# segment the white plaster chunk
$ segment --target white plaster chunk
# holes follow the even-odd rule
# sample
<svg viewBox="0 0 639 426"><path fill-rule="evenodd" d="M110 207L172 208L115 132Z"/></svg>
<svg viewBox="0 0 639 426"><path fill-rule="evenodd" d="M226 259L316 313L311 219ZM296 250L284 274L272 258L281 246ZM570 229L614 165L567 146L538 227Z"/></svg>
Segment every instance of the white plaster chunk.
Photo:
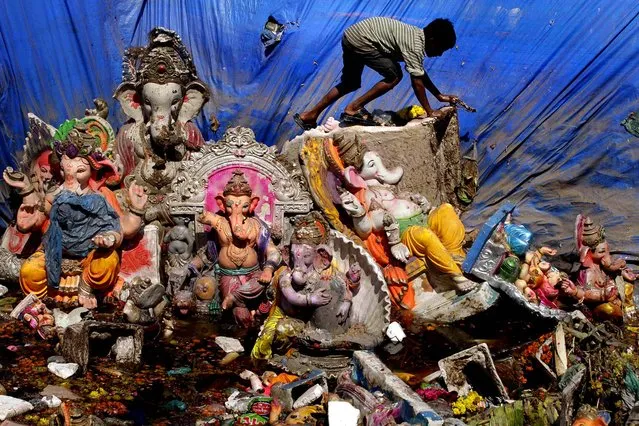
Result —
<svg viewBox="0 0 639 426"><path fill-rule="evenodd" d="M322 385L318 383L313 386L306 391L293 403L293 409L300 408L309 405L321 397L324 392Z"/></svg>
<svg viewBox="0 0 639 426"><path fill-rule="evenodd" d="M135 364L140 363L139 354L136 350L136 344L134 336L127 336L123 337L118 337L112 349L115 355L116 363L123 364Z"/></svg>
<svg viewBox="0 0 639 426"><path fill-rule="evenodd" d="M73 310L67 314L56 307L53 312L56 327L59 327L65 329L69 326L76 324L82 321L81 315L89 310L83 307L78 307Z"/></svg>
<svg viewBox="0 0 639 426"><path fill-rule="evenodd" d="M357 426L360 415L360 410L352 406L349 402L343 401L328 401L328 417L329 425L334 426Z"/></svg>
<svg viewBox="0 0 639 426"><path fill-rule="evenodd" d="M236 390L230 395L224 405L227 410L232 413L236 414L240 414L245 413L248 409L251 398L243 397L240 392Z"/></svg>
<svg viewBox="0 0 639 426"><path fill-rule="evenodd" d="M555 365L555 370L558 376L562 376L566 372L568 368L568 363L566 347L565 338L565 334L561 322L557 327L555 334L555 351L554 355Z"/></svg>
<svg viewBox="0 0 639 426"><path fill-rule="evenodd" d="M78 371L79 365L75 363L59 363L53 362L48 364L48 368L50 372L61 378L66 379L72 376Z"/></svg>
<svg viewBox="0 0 639 426"><path fill-rule="evenodd" d="M387 328L386 333L387 337L394 343L398 343L402 342L406 335L403 329L400 324L396 322L392 322Z"/></svg>
<svg viewBox="0 0 639 426"><path fill-rule="evenodd" d="M237 352L239 353L244 352L244 348L239 340L234 338L227 337L221 336L217 336L215 339L215 343L223 349L226 353Z"/></svg>
<svg viewBox="0 0 639 426"><path fill-rule="evenodd" d="M240 375L241 378L245 380L249 380L251 384L251 388L254 392L258 393L262 393L264 390L262 383L258 375L253 372L249 370L244 370Z"/></svg>
<svg viewBox="0 0 639 426"><path fill-rule="evenodd" d="M60 406L62 402L60 398L59 398L54 395L48 395L50 396L46 396L42 397L42 401L50 408L56 408Z"/></svg>
<svg viewBox="0 0 639 426"><path fill-rule="evenodd" d="M33 409L33 405L26 401L16 398L9 396L4 395L0 395L0 420L3 420L20 415L29 411Z"/></svg>

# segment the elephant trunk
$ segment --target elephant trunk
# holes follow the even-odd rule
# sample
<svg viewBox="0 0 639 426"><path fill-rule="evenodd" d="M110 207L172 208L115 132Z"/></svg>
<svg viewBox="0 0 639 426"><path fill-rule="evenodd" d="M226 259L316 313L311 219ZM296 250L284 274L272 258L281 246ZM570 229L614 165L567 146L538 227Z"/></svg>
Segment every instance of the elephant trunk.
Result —
<svg viewBox="0 0 639 426"><path fill-rule="evenodd" d="M310 274L308 269L305 269L298 266L294 268L291 278L292 278L292 282L297 286L295 287L303 287L306 283Z"/></svg>
<svg viewBox="0 0 639 426"><path fill-rule="evenodd" d="M173 146L185 143L185 133L182 124L174 119L170 113L166 115L159 115L153 118L150 127L150 134L152 139L155 144L166 147Z"/></svg>
<svg viewBox="0 0 639 426"><path fill-rule="evenodd" d="M229 217L230 227L231 225L231 230L234 236L241 241L246 241L248 238L248 230L245 224L245 216L240 212L234 213Z"/></svg>
<svg viewBox="0 0 639 426"><path fill-rule="evenodd" d="M378 163L378 167L377 178L382 182L391 185L395 185L402 179L403 175L403 170L401 167L397 167L390 170Z"/></svg>

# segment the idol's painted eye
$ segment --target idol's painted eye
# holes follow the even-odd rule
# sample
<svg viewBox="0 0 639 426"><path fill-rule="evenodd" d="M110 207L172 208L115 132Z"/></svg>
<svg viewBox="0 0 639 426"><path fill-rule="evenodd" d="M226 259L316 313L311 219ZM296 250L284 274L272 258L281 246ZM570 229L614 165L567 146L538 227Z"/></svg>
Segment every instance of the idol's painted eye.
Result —
<svg viewBox="0 0 639 426"><path fill-rule="evenodd" d="M228 207L232 207L234 203L233 202L232 200L227 200L226 202L226 206Z"/></svg>

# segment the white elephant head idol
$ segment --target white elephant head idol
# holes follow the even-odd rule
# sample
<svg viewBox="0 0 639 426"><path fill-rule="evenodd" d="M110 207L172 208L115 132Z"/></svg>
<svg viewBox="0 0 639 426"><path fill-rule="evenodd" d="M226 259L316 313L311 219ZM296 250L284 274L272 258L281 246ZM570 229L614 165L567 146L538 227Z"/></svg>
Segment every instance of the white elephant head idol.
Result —
<svg viewBox="0 0 639 426"><path fill-rule="evenodd" d="M199 149L205 141L195 125L190 121L197 115L210 97L208 86L198 79L196 69L190 54L176 32L157 26L149 34L150 44L143 48L131 48L127 50L123 59L122 82L113 95L120 103L123 110L133 121L122 128L118 135L118 151L127 172L133 168L139 159L154 153L157 161L180 161L190 151Z"/></svg>

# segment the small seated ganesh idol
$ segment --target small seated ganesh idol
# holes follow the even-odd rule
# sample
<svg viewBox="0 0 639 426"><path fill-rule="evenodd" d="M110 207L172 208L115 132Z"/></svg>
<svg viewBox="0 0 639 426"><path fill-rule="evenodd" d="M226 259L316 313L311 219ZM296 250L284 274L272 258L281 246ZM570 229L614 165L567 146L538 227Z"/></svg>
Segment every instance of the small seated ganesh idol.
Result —
<svg viewBox="0 0 639 426"><path fill-rule="evenodd" d="M215 265L215 273L218 277L219 289L221 293L223 310L232 309L236 322L244 326L250 326L254 318L254 313L264 301L265 292L272 279L275 269L281 264L282 256L272 240L268 226L253 214L260 198L253 196L252 190L241 170L237 169L220 194L215 198L222 213L205 212L199 217L200 222L211 227L213 238L205 253L198 254L191 263L192 268L201 271L209 262Z"/></svg>
<svg viewBox="0 0 639 426"><path fill-rule="evenodd" d="M627 281L634 281L636 276L627 266L624 259L613 259L610 253L608 244L605 238L605 231L602 226L594 224L590 218L579 215L576 221L575 235L581 266L575 283L564 281L561 288L561 296L577 304L583 303L591 310L594 317L602 319L619 319L623 316L622 305L619 291L613 278L619 275Z"/></svg>
<svg viewBox="0 0 639 426"><path fill-rule="evenodd" d="M118 281L120 262L119 248L123 240L134 237L139 231L143 223L140 217L146 204L147 197L142 188L132 184L128 192L129 212L124 211L107 184L117 184L120 178L111 153L113 133L109 123L96 115L76 120L68 120L58 129L51 142L51 148L60 165L63 182L43 196L24 174L7 169L3 174L5 181L22 195L23 201L17 215L17 229L22 232L44 231L41 247L22 264L19 279L22 290L27 294L34 294L39 297L56 296L62 292L77 293L80 304L89 309L97 307L96 291L104 293L111 291Z"/></svg>
<svg viewBox="0 0 639 426"><path fill-rule="evenodd" d="M565 279L567 279L567 275L559 271L543 258L544 255L556 256L556 250L544 246L533 251L531 250L525 253L518 279L514 282L517 287L532 304L538 302L543 305L555 309L561 308L558 299L559 292L558 285Z"/></svg>
<svg viewBox="0 0 639 426"><path fill-rule="evenodd" d="M314 328L319 328L335 335L345 332L354 294L358 289L361 276L361 269L357 263L352 264L347 274L341 273L333 263L333 253L328 244L328 225L317 211L297 218L291 241L291 253L293 268L287 268L279 273L275 280L277 289L276 304L272 309L254 346L251 356L257 359L267 359L272 357L274 346L285 350L290 343L289 337L300 336L307 323Z"/></svg>

